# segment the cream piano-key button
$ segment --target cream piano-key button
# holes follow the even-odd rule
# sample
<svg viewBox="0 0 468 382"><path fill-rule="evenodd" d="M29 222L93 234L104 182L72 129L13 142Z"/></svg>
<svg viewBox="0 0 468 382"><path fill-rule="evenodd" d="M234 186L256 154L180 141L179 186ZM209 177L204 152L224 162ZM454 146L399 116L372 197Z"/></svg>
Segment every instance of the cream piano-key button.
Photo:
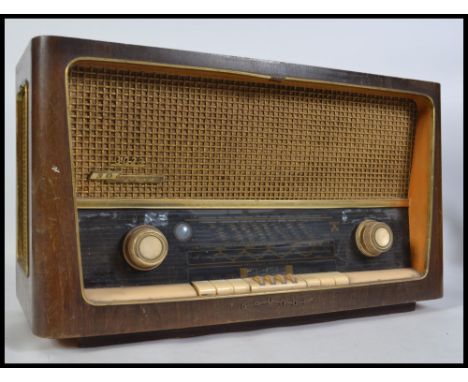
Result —
<svg viewBox="0 0 468 382"><path fill-rule="evenodd" d="M263 278L255 277L253 278L245 278L244 281L248 283L250 287L251 292L254 293L263 292L268 290L268 288L272 285L268 285L263 282Z"/></svg>
<svg viewBox="0 0 468 382"><path fill-rule="evenodd" d="M263 278L264 282L270 284L274 284L272 285L276 284L276 281L274 277L270 275L265 275Z"/></svg>
<svg viewBox="0 0 468 382"><path fill-rule="evenodd" d="M296 277L295 282L287 282L285 285L290 288L287 289L305 289L307 288L307 284L305 280L299 279L301 278Z"/></svg>
<svg viewBox="0 0 468 382"><path fill-rule="evenodd" d="M314 287L326 287L340 285L345 285L349 284L349 278L345 275L339 272L323 272L321 273L317 273L303 274L297 275L297 277L306 281L309 288Z"/></svg>
<svg viewBox="0 0 468 382"><path fill-rule="evenodd" d="M217 292L216 287L209 281L199 281L195 282L192 282L193 287L196 289L198 295L201 296L215 296Z"/></svg>
<svg viewBox="0 0 468 382"><path fill-rule="evenodd" d="M216 294L219 295L230 295L234 294L234 288L232 284L227 280L213 280L209 282L216 288Z"/></svg>
<svg viewBox="0 0 468 382"><path fill-rule="evenodd" d="M321 287L335 286L336 285L334 276L329 275L331 276L326 276L320 277L320 281Z"/></svg>
<svg viewBox="0 0 468 382"><path fill-rule="evenodd" d="M229 283L233 286L234 290L234 294L246 294L251 292L250 285L245 280L241 279L228 279Z"/></svg>
<svg viewBox="0 0 468 382"><path fill-rule="evenodd" d="M278 283L273 284L267 283L261 284L254 278L252 279L245 279L249 284L253 293L265 292L270 292L290 290L299 289L304 289L308 286L305 281L296 279L296 282Z"/></svg>
<svg viewBox="0 0 468 382"><path fill-rule="evenodd" d="M284 275L278 274L274 276L275 283L276 282L280 282L278 283L286 284L287 282L287 280Z"/></svg>
<svg viewBox="0 0 468 382"><path fill-rule="evenodd" d="M287 273L284 277L286 281L288 281L293 282L293 283L297 281L297 277L291 273Z"/></svg>
<svg viewBox="0 0 468 382"><path fill-rule="evenodd" d="M298 274L300 275L296 275L298 281L299 280L300 280L304 282L308 288L320 287L321 283L319 278L314 274L308 275L310 274Z"/></svg>
<svg viewBox="0 0 468 382"><path fill-rule="evenodd" d="M335 277L335 283L337 286L342 285L349 285L350 283L350 282L349 278L345 275L341 273L339 273L333 277Z"/></svg>

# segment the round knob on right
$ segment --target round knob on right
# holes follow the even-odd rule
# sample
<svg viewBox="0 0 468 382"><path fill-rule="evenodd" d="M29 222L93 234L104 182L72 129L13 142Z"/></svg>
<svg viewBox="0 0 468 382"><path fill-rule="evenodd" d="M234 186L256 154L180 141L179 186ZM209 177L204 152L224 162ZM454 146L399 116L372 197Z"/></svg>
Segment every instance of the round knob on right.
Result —
<svg viewBox="0 0 468 382"><path fill-rule="evenodd" d="M356 230L355 237L356 243L358 248L363 255L370 257L375 257L387 251L392 247L393 241L393 234L391 229L387 224L373 220L367 219L360 223Z"/></svg>

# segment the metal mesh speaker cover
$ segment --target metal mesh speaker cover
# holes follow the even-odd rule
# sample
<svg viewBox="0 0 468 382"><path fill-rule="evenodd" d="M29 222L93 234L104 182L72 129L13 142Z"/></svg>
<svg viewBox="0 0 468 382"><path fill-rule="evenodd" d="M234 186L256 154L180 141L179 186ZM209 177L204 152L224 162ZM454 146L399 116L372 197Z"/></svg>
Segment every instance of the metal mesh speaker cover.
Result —
<svg viewBox="0 0 468 382"><path fill-rule="evenodd" d="M407 198L416 110L415 102L404 98L273 84L91 67L74 65L69 73L69 111L76 193L79 198L140 199L326 200L350 200ZM107 171L115 168L125 174L142 174L163 176L163 181L157 184L145 183L110 183L88 180L92 171Z"/></svg>

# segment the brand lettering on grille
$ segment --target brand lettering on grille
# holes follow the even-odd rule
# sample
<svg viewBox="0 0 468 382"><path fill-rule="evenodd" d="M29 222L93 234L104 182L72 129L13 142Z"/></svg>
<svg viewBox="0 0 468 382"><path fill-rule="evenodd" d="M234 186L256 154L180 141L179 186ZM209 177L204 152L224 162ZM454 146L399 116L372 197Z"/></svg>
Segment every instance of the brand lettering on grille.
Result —
<svg viewBox="0 0 468 382"><path fill-rule="evenodd" d="M108 182L125 183L160 183L164 181L164 177L159 175L135 174L123 174L119 171L114 171L110 170L108 171L94 171L89 175L89 180L98 181Z"/></svg>

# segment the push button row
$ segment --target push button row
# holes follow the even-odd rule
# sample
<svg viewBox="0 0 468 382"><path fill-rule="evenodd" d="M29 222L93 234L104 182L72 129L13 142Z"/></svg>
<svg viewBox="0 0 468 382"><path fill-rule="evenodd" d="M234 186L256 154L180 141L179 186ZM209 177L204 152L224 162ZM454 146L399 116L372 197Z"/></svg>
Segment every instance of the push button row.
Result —
<svg viewBox="0 0 468 382"><path fill-rule="evenodd" d="M261 277L258 276L251 278L244 279L249 283L251 293L264 292L277 291L299 289L305 289L307 286L305 282L292 275L287 275L282 277L276 276L273 277L268 275Z"/></svg>
<svg viewBox="0 0 468 382"><path fill-rule="evenodd" d="M250 293L269 292L313 288L349 285L349 278L345 275L339 272L325 272L323 273L300 274L296 275L289 274L285 275L275 275L257 276L250 278L219 280L202 281L192 282L192 284L199 296L220 296L246 294Z"/></svg>
<svg viewBox="0 0 468 382"><path fill-rule="evenodd" d="M358 285L368 285L378 282L410 280L420 278L421 274L410 268L401 268L384 270L345 272L346 273L334 272L302 274L279 277L274 276L259 278L245 278L209 281L202 281L190 283L142 286L132 287L92 288L84 288L84 295L89 303L96 305L125 304L140 302L152 302L172 300L188 300L205 296L215 296L244 295L255 292L260 293L272 293L283 290L317 290L322 288Z"/></svg>
<svg viewBox="0 0 468 382"><path fill-rule="evenodd" d="M284 275L280 274L279 274L272 276L273 275L257 276L253 277L252 280L256 282L262 286L264 286L268 284L276 285L277 284L282 284L295 283L297 282L297 278L292 274L288 274Z"/></svg>
<svg viewBox="0 0 468 382"><path fill-rule="evenodd" d="M242 294L250 293L250 287L248 283L243 279L230 279L226 280L217 280L205 281L191 282L196 291L199 296L231 295Z"/></svg>

